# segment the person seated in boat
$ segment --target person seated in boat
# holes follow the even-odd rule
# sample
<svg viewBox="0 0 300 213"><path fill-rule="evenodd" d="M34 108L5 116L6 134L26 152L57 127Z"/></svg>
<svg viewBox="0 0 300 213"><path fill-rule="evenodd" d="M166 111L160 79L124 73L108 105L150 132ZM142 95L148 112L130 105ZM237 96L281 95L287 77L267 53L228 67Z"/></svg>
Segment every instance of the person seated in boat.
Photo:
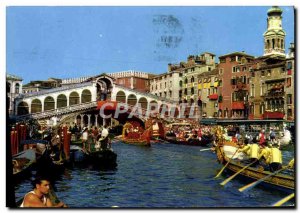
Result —
<svg viewBox="0 0 300 213"><path fill-rule="evenodd" d="M254 143L253 144L249 144L245 146L241 149L238 149L238 152L242 152L246 153L249 157L249 161L252 162L256 161L257 162L252 165L254 166L258 165L259 161L258 162L259 158L259 153L260 149L258 144Z"/></svg>
<svg viewBox="0 0 300 213"><path fill-rule="evenodd" d="M50 182L48 178L42 177L37 177L33 183L35 188L31 191L26 194L20 207L24 208L40 207L38 208L53 207L59 207L57 208L63 207L67 207L62 201L57 204L52 203L51 199L50 198Z"/></svg>
<svg viewBox="0 0 300 213"><path fill-rule="evenodd" d="M258 159L260 160L259 163L265 170L268 170L269 166L269 162L270 148L266 146L267 147L260 147L260 150Z"/></svg>
<svg viewBox="0 0 300 213"><path fill-rule="evenodd" d="M270 152L268 161L269 163L270 171L273 172L274 172L282 168L282 154L278 147L275 145L274 147L271 143L270 148Z"/></svg>

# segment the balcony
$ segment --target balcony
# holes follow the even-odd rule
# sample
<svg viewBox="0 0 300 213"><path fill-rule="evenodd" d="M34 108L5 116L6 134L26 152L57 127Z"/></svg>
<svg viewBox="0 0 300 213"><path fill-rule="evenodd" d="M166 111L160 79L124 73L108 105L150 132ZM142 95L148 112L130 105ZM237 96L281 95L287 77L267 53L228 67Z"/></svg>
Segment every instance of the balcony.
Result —
<svg viewBox="0 0 300 213"><path fill-rule="evenodd" d="M265 119L283 119L284 117L284 113L280 112L264 112L263 117Z"/></svg>
<svg viewBox="0 0 300 213"><path fill-rule="evenodd" d="M218 100L218 94L212 94L207 97L211 100Z"/></svg>
<svg viewBox="0 0 300 213"><path fill-rule="evenodd" d="M245 108L244 103L243 101L234 101L236 102L232 102L232 109L243 110Z"/></svg>

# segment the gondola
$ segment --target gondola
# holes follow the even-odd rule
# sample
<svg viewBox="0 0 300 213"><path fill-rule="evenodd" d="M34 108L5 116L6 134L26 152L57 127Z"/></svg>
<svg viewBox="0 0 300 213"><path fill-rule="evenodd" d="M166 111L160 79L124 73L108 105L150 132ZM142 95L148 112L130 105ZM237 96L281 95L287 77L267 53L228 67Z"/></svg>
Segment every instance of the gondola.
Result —
<svg viewBox="0 0 300 213"><path fill-rule="evenodd" d="M36 161L36 157L35 150L33 149L28 149L26 150L21 152L13 156L12 155L13 171L13 177L16 178L20 178L29 173L32 166Z"/></svg>
<svg viewBox="0 0 300 213"><path fill-rule="evenodd" d="M117 154L110 149L88 152L83 150L80 146L72 145L70 147L70 160L73 164L81 166L91 166L99 168L110 168L112 169L117 167Z"/></svg>
<svg viewBox="0 0 300 213"><path fill-rule="evenodd" d="M270 177L263 181L262 185L268 187L275 188L275 189L291 193L295 190L295 181L293 176L284 174L277 174ZM271 172L269 171L265 171L262 166L261 168L260 165L258 168L254 167L249 167L240 173L239 176L241 178L254 180L258 180L267 176L271 174ZM243 164L241 161L237 160L231 160L227 166L226 168L228 171L236 173L246 166L246 164ZM228 161L230 157L225 155L223 148L223 145L218 145L215 150L216 150L217 157L219 162L225 165Z"/></svg>

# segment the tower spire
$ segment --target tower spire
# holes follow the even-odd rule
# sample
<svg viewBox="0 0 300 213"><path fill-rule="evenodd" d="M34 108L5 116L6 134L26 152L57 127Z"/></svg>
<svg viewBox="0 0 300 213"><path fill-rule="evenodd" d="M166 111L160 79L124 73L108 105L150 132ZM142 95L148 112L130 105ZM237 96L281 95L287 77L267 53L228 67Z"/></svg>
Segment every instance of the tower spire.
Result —
<svg viewBox="0 0 300 213"><path fill-rule="evenodd" d="M281 15L283 11L278 6L274 6L268 10L267 15L268 15L267 22L267 30L264 34L264 56L271 55L278 55L285 56L285 36L286 34L282 27L282 17Z"/></svg>

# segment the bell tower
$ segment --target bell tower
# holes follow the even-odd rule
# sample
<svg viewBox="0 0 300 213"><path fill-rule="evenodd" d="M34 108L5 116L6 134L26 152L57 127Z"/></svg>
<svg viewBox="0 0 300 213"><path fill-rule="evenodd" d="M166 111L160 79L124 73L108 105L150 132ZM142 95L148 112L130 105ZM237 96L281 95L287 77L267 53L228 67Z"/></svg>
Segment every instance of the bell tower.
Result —
<svg viewBox="0 0 300 213"><path fill-rule="evenodd" d="M268 13L267 24L267 31L263 34L264 36L264 56L271 55L276 55L285 56L285 37L286 33L284 31L282 27L282 17L281 15L283 11L278 7L274 6L268 10L267 15Z"/></svg>

